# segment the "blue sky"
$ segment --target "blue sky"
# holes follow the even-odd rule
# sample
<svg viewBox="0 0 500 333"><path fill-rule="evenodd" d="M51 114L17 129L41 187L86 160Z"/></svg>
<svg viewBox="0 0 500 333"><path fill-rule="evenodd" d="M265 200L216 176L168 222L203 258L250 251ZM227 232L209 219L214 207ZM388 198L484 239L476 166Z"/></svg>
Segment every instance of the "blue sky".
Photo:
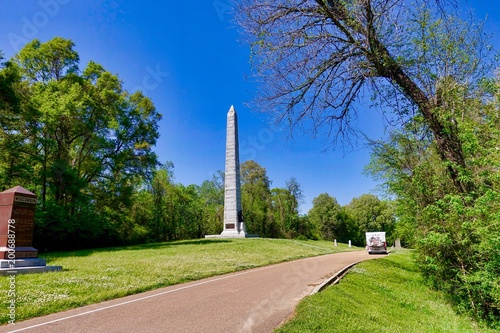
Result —
<svg viewBox="0 0 500 333"><path fill-rule="evenodd" d="M249 47L240 42L241 38L236 27L230 21L229 0L143 1L111 0L107 1L87 0L19 0L3 1L0 13L0 48L6 58L10 58L28 41L34 38L46 41L56 36L67 38L75 42L82 70L91 59L119 76L128 90L140 89L152 99L157 109L164 116L160 126L160 136L155 150L162 162L171 161L175 164L175 180L185 185L202 183L218 170L224 170L226 113L233 104L239 117L240 161L253 159L266 169L273 187L284 187L289 177L295 177L301 185L305 196L301 209L304 214L311 208L313 198L324 192L336 197L343 206L362 194L373 192L377 184L361 172L369 160L369 151L361 145L352 151L345 152L340 148L323 152L326 146L323 138L313 138L307 134L295 133L293 140L288 139L288 131L275 126L266 115L247 108L244 103L251 101L258 87L245 77L249 74ZM360 112L358 126L376 138L383 133L383 119L376 111L367 109ZM476 1L482 6L476 10L479 18L489 13L487 28L490 33L498 30L500 13L496 1Z"/></svg>

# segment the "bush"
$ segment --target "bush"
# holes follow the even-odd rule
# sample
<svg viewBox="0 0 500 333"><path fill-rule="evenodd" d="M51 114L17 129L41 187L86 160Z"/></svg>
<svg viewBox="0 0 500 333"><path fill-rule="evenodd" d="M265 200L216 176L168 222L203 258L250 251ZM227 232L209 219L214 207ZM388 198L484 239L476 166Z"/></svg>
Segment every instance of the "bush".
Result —
<svg viewBox="0 0 500 333"><path fill-rule="evenodd" d="M500 198L500 193L490 191L475 200L467 196L449 195L429 206L424 211L423 218L420 222L418 248L418 261L424 274L435 288L445 290L456 308L463 313L467 313L477 318L487 321L490 325L499 327L500 307L500 212L498 205Z"/></svg>

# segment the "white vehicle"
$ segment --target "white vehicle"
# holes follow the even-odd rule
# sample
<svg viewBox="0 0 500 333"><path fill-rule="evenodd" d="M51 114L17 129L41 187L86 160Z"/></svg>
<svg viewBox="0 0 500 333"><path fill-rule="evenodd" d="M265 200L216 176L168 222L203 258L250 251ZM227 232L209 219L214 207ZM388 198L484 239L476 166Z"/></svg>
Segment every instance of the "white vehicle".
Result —
<svg viewBox="0 0 500 333"><path fill-rule="evenodd" d="M367 250L369 254L379 253L383 253L387 254L387 244L385 234L387 233L383 232L366 232L366 250Z"/></svg>

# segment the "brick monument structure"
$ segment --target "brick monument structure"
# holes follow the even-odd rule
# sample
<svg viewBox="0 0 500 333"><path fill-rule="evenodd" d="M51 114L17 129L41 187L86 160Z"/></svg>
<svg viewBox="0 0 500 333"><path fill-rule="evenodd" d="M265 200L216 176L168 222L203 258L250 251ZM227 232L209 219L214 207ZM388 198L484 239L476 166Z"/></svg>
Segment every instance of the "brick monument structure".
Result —
<svg viewBox="0 0 500 333"><path fill-rule="evenodd" d="M37 201L35 194L20 186L17 186L6 191L0 192L0 275L61 270L61 266L46 266L46 262L43 258L38 258L38 251L32 246L35 221L35 212Z"/></svg>

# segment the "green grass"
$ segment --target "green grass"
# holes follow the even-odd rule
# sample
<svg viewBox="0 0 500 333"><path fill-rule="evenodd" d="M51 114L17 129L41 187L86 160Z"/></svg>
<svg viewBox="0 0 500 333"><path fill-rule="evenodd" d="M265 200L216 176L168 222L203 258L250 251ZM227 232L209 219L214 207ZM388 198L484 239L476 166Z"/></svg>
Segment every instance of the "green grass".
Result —
<svg viewBox="0 0 500 333"><path fill-rule="evenodd" d="M153 244L116 248L108 248L70 252L47 253L40 256L46 259L48 265L63 265L63 271L50 273L17 275L16 280L16 322L30 318L116 298L162 287L222 274L285 261L330 253L361 249L355 247L349 248L344 243L335 248L332 242L320 241L301 241L270 239L207 239ZM9 277L0 277L0 304L2 305L0 323L4 324L8 322L7 313Z"/></svg>
<svg viewBox="0 0 500 333"><path fill-rule="evenodd" d="M400 251L383 258L367 261L357 265L343 278L339 284L329 287L322 292L306 298L300 304L293 319L275 331L275 333L310 332L360 333L364 332L375 333L411 333L434 332L439 333L498 332L477 325L467 317L459 316L454 312L441 293L430 290L419 273L411 255L410 251Z"/></svg>

